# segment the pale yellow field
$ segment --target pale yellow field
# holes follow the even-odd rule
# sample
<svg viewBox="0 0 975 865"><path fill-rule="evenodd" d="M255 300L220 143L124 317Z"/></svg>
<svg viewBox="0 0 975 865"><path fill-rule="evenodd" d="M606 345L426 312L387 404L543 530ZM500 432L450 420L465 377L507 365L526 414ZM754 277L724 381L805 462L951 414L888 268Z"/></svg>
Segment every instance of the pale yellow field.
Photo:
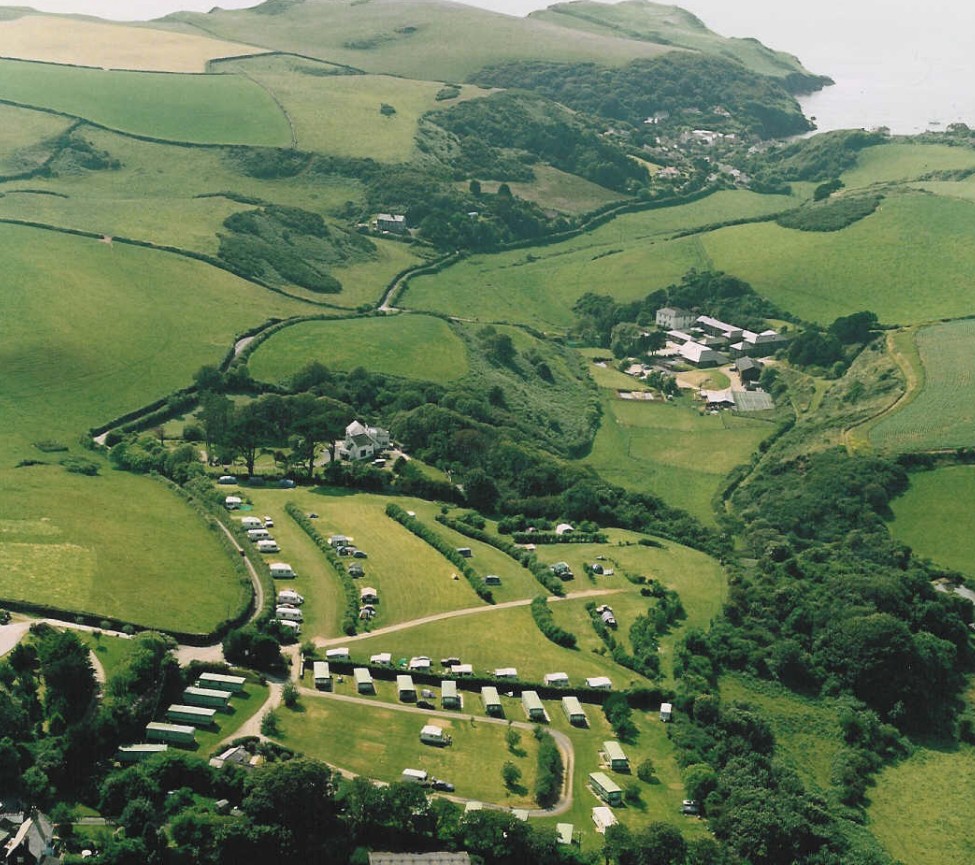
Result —
<svg viewBox="0 0 975 865"><path fill-rule="evenodd" d="M208 61L216 58L264 53L264 49L193 35L129 26L46 16L29 15L21 18L0 22L0 57L126 70L195 73L204 73Z"/></svg>

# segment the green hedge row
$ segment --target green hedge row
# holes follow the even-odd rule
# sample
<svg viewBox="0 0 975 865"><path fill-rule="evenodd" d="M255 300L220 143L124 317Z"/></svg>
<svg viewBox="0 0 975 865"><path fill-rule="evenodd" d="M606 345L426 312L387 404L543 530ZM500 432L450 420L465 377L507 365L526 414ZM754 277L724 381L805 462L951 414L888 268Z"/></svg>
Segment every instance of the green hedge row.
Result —
<svg viewBox="0 0 975 865"><path fill-rule="evenodd" d="M346 610L342 620L342 629L345 634L350 636L357 633L359 609L359 595L353 578L348 574L345 565L337 554L335 550L319 532L302 510L293 502L288 502L285 507L287 513L311 539L324 555L340 580L346 597Z"/></svg>
<svg viewBox="0 0 975 865"><path fill-rule="evenodd" d="M608 541L606 534L599 532L569 532L560 535L553 532L525 532L519 531L512 535L515 544L526 544L531 543L539 545L566 544L580 543L591 544L604 544Z"/></svg>
<svg viewBox="0 0 975 865"><path fill-rule="evenodd" d="M491 545L519 563L523 567L530 571L539 583L552 595L563 596L565 592L563 583L551 570L548 566L540 562L532 552L502 538L494 536L467 524L450 518L444 515L437 515L437 521L450 528L472 539Z"/></svg>
<svg viewBox="0 0 975 865"><path fill-rule="evenodd" d="M537 760L537 775L535 785L535 800L541 808L550 808L558 802L561 794L564 778L564 763L560 752L553 737L546 731L540 727L536 727L534 735L539 743L539 748Z"/></svg>
<svg viewBox="0 0 975 865"><path fill-rule="evenodd" d="M482 578L459 552L441 537L414 517L410 516L403 508L391 502L386 508L386 515L398 522L422 540L434 548L446 558L463 574L479 597L488 603L495 603L493 594L484 582Z"/></svg>
<svg viewBox="0 0 975 865"><path fill-rule="evenodd" d="M531 612L534 620L539 629L546 638L560 646L571 649L576 647L577 639L575 635L556 624L552 613L548 606L546 596L536 596L531 603Z"/></svg>

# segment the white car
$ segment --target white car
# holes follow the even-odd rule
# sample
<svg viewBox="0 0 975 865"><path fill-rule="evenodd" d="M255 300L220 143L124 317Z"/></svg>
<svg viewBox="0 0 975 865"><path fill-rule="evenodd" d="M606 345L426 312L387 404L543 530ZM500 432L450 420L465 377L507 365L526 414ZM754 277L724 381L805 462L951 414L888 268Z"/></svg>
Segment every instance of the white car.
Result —
<svg viewBox="0 0 975 865"><path fill-rule="evenodd" d="M270 528L274 526L274 522L272 517L266 514L263 518L263 523L265 528Z"/></svg>

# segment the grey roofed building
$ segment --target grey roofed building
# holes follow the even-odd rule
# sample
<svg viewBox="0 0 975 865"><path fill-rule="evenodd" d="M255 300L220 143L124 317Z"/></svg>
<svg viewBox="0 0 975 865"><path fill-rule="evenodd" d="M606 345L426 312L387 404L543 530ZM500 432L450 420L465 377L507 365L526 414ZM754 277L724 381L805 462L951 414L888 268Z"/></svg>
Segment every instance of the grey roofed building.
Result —
<svg viewBox="0 0 975 865"><path fill-rule="evenodd" d="M369 865L470 865L471 861L470 856L467 852L444 852L410 853L369 852Z"/></svg>
<svg viewBox="0 0 975 865"><path fill-rule="evenodd" d="M2 851L4 862L43 865L60 861L53 848L54 827L44 814L35 813L32 817L28 817L21 825L12 839L8 840Z"/></svg>

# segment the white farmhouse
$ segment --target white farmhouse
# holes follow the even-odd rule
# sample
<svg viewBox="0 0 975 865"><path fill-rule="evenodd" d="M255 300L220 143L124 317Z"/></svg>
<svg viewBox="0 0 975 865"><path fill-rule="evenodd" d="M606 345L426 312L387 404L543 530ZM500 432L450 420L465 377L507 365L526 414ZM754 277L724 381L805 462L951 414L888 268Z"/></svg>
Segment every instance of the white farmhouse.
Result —
<svg viewBox="0 0 975 865"><path fill-rule="evenodd" d="M341 459L356 460L371 459L380 451L388 447L390 443L390 435L388 430L377 427L367 426L355 420L346 427L344 440L336 442L337 455Z"/></svg>

